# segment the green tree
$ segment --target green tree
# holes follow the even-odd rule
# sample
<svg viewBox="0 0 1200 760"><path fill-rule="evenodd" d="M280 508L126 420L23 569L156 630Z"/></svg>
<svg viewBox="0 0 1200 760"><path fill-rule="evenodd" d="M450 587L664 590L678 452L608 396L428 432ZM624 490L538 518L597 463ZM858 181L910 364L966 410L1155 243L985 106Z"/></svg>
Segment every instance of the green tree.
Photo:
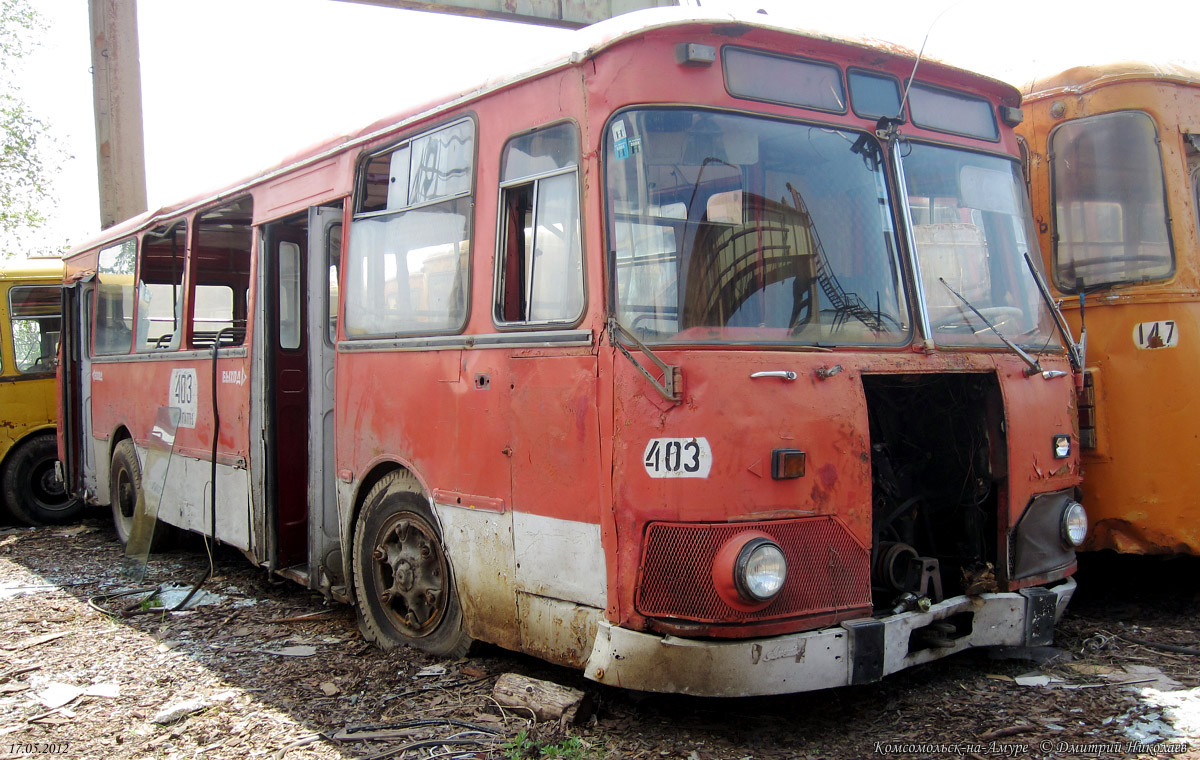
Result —
<svg viewBox="0 0 1200 760"><path fill-rule="evenodd" d="M0 0L0 63L8 75L0 79L0 236L9 240L19 238L22 231L35 229L45 222L44 208L53 201L50 185L50 158L57 149L46 123L30 110L24 100L12 74L37 43L44 26L28 0Z"/></svg>

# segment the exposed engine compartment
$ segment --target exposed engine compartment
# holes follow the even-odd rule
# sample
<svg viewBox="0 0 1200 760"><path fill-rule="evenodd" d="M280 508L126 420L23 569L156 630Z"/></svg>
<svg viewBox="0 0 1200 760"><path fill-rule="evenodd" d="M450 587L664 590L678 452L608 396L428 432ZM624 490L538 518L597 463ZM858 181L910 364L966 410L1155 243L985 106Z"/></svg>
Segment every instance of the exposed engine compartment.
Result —
<svg viewBox="0 0 1200 760"><path fill-rule="evenodd" d="M872 375L863 377L869 419L872 459L872 602L876 611L916 609L955 595L997 590L995 577L998 499L1006 472L1002 397L995 375L965 373L930 375Z"/></svg>

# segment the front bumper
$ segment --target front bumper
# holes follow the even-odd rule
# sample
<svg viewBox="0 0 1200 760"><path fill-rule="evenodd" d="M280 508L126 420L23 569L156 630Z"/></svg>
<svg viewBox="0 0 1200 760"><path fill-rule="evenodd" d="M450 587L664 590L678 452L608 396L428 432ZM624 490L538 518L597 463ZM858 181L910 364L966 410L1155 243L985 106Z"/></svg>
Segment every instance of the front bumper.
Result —
<svg viewBox="0 0 1200 760"><path fill-rule="evenodd" d="M792 693L871 682L892 673L973 647L1042 645L1051 643L1054 623L1061 618L1077 585L1069 578L1054 587L1024 589L1019 592L953 597L924 611L847 621L830 628L768 638L731 641L698 640L644 633L617 627L601 619L584 675L604 684L638 690L724 697ZM935 623L953 620L959 634L938 646L921 648L909 645L914 633Z"/></svg>

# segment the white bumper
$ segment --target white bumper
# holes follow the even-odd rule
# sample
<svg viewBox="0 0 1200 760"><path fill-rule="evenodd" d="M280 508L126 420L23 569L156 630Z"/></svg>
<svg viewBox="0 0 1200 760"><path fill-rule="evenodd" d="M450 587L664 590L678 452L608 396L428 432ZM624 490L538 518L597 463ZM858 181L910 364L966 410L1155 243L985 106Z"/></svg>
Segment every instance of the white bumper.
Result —
<svg viewBox="0 0 1200 760"><path fill-rule="evenodd" d="M1051 642L1054 623L1061 617L1077 585L1071 578L1053 587L1028 589L1017 592L954 597L931 607L927 612L910 612L884 617L845 621L836 627L761 639L739 640L697 640L644 633L617 627L601 619L585 674L588 678L605 684L639 690L725 697L789 693L871 682L889 674L973 647L1045 645ZM909 647L913 632L940 621L952 622L957 630L952 640L936 647L918 648Z"/></svg>

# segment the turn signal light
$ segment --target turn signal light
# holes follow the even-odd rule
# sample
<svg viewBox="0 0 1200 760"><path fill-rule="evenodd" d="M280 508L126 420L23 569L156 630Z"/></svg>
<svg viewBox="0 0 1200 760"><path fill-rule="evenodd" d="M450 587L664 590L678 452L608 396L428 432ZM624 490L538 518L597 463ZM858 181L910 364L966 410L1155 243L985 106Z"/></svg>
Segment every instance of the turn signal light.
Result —
<svg viewBox="0 0 1200 760"><path fill-rule="evenodd" d="M793 449L777 449L772 452L772 478L778 480L799 478L805 476L805 452Z"/></svg>

